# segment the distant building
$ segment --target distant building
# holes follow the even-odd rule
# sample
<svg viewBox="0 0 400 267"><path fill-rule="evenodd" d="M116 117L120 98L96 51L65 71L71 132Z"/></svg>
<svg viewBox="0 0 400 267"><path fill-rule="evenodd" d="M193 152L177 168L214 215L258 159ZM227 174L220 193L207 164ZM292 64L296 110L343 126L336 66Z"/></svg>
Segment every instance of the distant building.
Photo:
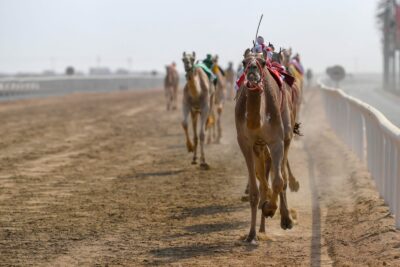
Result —
<svg viewBox="0 0 400 267"><path fill-rule="evenodd" d="M115 74L120 75L129 75L130 73L130 71L126 69L120 68L116 70L115 73Z"/></svg>
<svg viewBox="0 0 400 267"><path fill-rule="evenodd" d="M44 76L55 76L56 75L55 71L51 70L44 70L41 75Z"/></svg>
<svg viewBox="0 0 400 267"><path fill-rule="evenodd" d="M89 75L109 75L111 74L111 70L109 68L105 67L94 67L89 69Z"/></svg>

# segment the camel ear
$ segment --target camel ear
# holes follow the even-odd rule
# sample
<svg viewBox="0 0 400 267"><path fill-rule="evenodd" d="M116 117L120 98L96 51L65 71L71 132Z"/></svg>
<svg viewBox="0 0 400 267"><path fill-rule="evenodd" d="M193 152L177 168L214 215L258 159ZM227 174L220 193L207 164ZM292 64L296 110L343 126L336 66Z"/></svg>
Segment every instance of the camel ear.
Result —
<svg viewBox="0 0 400 267"><path fill-rule="evenodd" d="M186 52L183 52L183 57L186 57Z"/></svg>
<svg viewBox="0 0 400 267"><path fill-rule="evenodd" d="M245 51L243 56L244 56L245 59L249 54L251 51L248 47Z"/></svg>
<svg viewBox="0 0 400 267"><path fill-rule="evenodd" d="M196 54L193 50L192 54L194 59L196 58Z"/></svg>

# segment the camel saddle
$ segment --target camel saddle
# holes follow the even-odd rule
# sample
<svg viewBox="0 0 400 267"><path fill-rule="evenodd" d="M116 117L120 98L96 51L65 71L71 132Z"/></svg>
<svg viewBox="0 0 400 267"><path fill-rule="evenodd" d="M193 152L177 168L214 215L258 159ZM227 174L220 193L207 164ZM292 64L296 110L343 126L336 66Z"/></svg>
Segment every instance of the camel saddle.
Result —
<svg viewBox="0 0 400 267"><path fill-rule="evenodd" d="M194 65L195 68L199 68L203 69L203 70L206 74L208 77L210 81L212 81L216 80L216 77L210 68L202 62L199 62Z"/></svg>
<svg viewBox="0 0 400 267"><path fill-rule="evenodd" d="M291 87L293 84L295 80L295 78L287 72L283 66L277 62L271 62L267 64L267 68L275 80L282 89L283 80L285 80L287 84Z"/></svg>

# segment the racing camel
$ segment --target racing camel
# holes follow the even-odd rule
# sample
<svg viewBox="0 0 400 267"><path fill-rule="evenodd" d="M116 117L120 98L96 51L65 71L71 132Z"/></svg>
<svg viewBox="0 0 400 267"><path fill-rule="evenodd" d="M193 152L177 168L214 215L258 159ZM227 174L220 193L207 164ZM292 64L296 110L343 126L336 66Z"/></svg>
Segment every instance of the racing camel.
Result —
<svg viewBox="0 0 400 267"><path fill-rule="evenodd" d="M286 90L288 97L289 104L291 111L291 125L293 125L293 130L294 134L301 136L300 129L300 123L296 123L299 118L300 108L302 100L302 81L299 80L298 73L296 75L292 75L295 81L290 84L288 84L287 80L284 81L283 86ZM290 72L288 73L292 74L291 69L293 72L292 65L290 69L287 67L289 66L290 54L288 54L288 50L284 49L279 51L279 53L273 53L272 61L276 62L280 65L284 66ZM297 192L300 187L299 183L292 172L290 167L289 160L287 160L287 166L289 178L289 187L292 192Z"/></svg>
<svg viewBox="0 0 400 267"><path fill-rule="evenodd" d="M286 196L287 180L286 166L288 150L293 133L291 122L291 113L285 92L280 86L266 67L266 63L262 56L258 57L248 49L245 51L243 63L246 79L239 89L235 109L235 121L237 133L237 140L246 162L248 171L249 197L251 209L251 225L249 233L245 241L252 243L256 242L256 228L257 206L262 212L262 222L260 226L260 233L265 231L265 217L273 217L277 209L278 195L280 199L281 229L292 229L293 223L288 207ZM268 180L270 169L272 173L272 188L270 188ZM258 189L256 179L260 180Z"/></svg>
<svg viewBox="0 0 400 267"><path fill-rule="evenodd" d="M212 72L217 78L217 83L215 87L215 90L214 107L216 110L216 122L217 134L215 138L215 127L211 127L214 132L214 136L216 141L216 143L220 143L220 140L222 136L222 113L224 105L225 98L226 92L226 79L222 72L221 68L218 64L218 56L215 56L213 60ZM214 110L211 111L214 113ZM211 137L211 133L209 136Z"/></svg>
<svg viewBox="0 0 400 267"><path fill-rule="evenodd" d="M209 169L209 165L206 163L204 149L205 133L206 127L209 121L209 113L213 106L213 95L214 91L213 86L204 70L202 68L195 65L196 56L194 51L191 55L184 52L182 60L183 61L186 74L186 79L187 81L184 87L183 94L183 104L182 108L183 112L183 120L182 124L186 138L186 144L188 151L194 153L192 163L193 164L197 164L197 147L198 143L197 122L200 114L200 131L199 135L200 139L200 168L205 170ZM188 118L189 114L191 115L193 131L193 142L190 140L188 130Z"/></svg>
<svg viewBox="0 0 400 267"><path fill-rule="evenodd" d="M172 65L166 66L166 76L164 80L164 84L165 94L167 102L167 110L171 110L169 109L175 110L177 107L177 98L179 83L179 75L175 67L175 63L172 63Z"/></svg>
<svg viewBox="0 0 400 267"><path fill-rule="evenodd" d="M227 89L227 96L228 100L232 100L234 95L235 74L235 72L233 68L233 63L231 62L230 61L228 67L225 72L226 73Z"/></svg>

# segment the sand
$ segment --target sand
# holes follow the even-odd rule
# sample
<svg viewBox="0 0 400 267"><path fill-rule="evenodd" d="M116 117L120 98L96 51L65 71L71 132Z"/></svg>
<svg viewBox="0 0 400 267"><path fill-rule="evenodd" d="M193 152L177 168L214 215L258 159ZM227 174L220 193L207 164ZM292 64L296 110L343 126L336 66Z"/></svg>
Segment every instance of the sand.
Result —
<svg viewBox="0 0 400 267"><path fill-rule="evenodd" d="M279 215L267 220L267 233L259 236L258 246L245 245L241 241L248 232L250 224L250 204L241 201L247 180L247 172L243 157L237 145L232 102L228 102L224 110L222 143L206 145L206 158L211 167L208 171L200 170L199 165L191 165L191 155L186 152L183 132L180 126L181 111L166 112L162 90L156 90L82 94L2 103L0 107L0 252L0 266L152 266L156 265L185 266L400 266L400 231L395 230L393 217L377 194L370 176L366 169L334 134L327 124L319 92L309 88L305 94L306 103L302 108L301 121L304 135L293 142L289 155L294 173L300 182L300 192L288 194L289 207L297 211L297 222L292 230L281 230Z"/></svg>

